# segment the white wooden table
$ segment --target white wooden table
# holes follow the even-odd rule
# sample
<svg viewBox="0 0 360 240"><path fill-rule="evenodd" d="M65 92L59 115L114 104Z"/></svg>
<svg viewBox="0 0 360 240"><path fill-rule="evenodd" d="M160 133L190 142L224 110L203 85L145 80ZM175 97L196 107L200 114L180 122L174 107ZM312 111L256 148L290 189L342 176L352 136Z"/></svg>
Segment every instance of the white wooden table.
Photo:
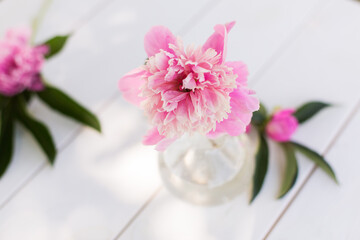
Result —
<svg viewBox="0 0 360 240"><path fill-rule="evenodd" d="M38 43L52 35L77 30L62 53L47 63L44 70L46 76L53 83L63 88L99 115L103 128L103 135L84 128L49 111L38 102L32 102L31 111L50 126L60 152L55 167L50 167L33 139L20 127L16 134L16 150L12 164L0 183L0 240L111 240L115 239L158 240L178 240L293 239L360 239L360 152L359 148L360 136L360 3L352 0L185 0L179 1L151 0L54 0L37 35ZM248 195L244 194L227 204L214 207L198 207L179 200L162 187L157 168L157 154L152 148L141 145L141 138L147 127L141 112L123 100L117 90L117 81L122 75L142 63L145 56L143 48L143 36L152 25L165 24L177 34L184 37L187 43L194 42L200 45L211 34L213 24L236 20L237 24L229 36L228 60L242 60L248 64L250 71L250 84L269 108L278 105L293 107L310 100L321 100L334 103L336 107L326 110L300 128L295 138L324 154L336 171L341 185L334 184L322 171L318 171L310 161L299 157L300 166L297 184L285 198L276 201L276 194L279 189L284 160L275 145L271 145L271 156L269 169L263 189L254 203L248 206ZM10 27L29 23L41 5L42 0L1 0L0 5L0 34Z"/></svg>

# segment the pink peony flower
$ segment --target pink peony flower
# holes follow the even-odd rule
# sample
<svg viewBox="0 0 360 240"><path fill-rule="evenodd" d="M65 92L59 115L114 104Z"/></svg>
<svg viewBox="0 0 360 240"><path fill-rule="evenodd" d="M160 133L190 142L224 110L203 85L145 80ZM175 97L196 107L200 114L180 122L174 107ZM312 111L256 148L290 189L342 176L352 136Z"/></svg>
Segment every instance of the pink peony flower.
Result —
<svg viewBox="0 0 360 240"><path fill-rule="evenodd" d="M156 145L158 150L163 150L176 139L185 133L192 133L196 132L213 137L226 133L235 136L239 135L245 132L246 127L250 122L253 112L259 109L259 100L253 96L254 92L247 88L247 69L245 64L241 62L225 62L227 35L236 22L223 25L216 25L213 33L202 47L190 46L184 49L182 41L178 39L166 28L162 26L152 27L145 37L145 49L149 57L145 64L122 77L119 82L119 87L125 99L141 107L145 112L154 128L150 130L144 138L143 144Z"/></svg>
<svg viewBox="0 0 360 240"><path fill-rule="evenodd" d="M33 91L39 91L43 89L43 84L40 78L39 73L44 61L44 55L48 50L46 46L31 47L29 43L30 31L27 29L11 29L6 34L5 39L0 40L0 94L11 96L15 95L27 89Z"/></svg>
<svg viewBox="0 0 360 240"><path fill-rule="evenodd" d="M289 141L292 135L294 134L298 127L298 123L297 119L292 114L296 111L293 109L284 109L277 112L272 116L271 120L267 123L266 128L266 132L268 136L272 139L276 141L281 142Z"/></svg>

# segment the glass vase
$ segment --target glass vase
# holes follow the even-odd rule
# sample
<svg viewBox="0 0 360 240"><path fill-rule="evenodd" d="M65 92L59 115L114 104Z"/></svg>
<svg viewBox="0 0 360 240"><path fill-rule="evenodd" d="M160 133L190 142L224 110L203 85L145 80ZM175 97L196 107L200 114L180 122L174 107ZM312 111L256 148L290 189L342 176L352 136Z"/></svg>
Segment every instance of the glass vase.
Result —
<svg viewBox="0 0 360 240"><path fill-rule="evenodd" d="M190 136L185 135L170 146L167 150L160 154L159 161L160 174L167 189L178 197L195 204L208 205L213 205L227 202L246 190L251 181L254 165L254 160L249 150L250 146L248 137L245 134L238 137L224 135L215 139L210 139L205 136L198 134Z"/></svg>

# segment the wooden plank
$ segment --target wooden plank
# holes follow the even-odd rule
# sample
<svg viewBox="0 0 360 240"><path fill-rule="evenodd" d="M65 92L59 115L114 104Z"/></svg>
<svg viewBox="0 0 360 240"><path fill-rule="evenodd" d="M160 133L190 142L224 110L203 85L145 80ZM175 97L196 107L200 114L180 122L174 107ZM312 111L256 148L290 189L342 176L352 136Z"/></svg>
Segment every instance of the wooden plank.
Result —
<svg viewBox="0 0 360 240"><path fill-rule="evenodd" d="M104 134L100 136L88 130L68 148L64 151L58 164L56 174L46 169L11 202L1 211L4 221L0 223L0 228L5 236L12 236L19 237L36 235L38 239L46 239L50 237L63 239L67 236L89 239L99 234L105 238L117 234L130 218L153 192L159 182L156 172L156 153L150 149L139 145L139 139L145 129L144 121L141 117L141 113L135 110L129 105L119 100L101 115L106 129ZM153 202L159 206L164 205L163 213L168 212L167 218L158 217L157 224L150 224L159 235L165 229L169 233L174 233L178 238L182 237L181 232L171 230L177 225L173 220L182 219L177 222L184 224L182 229L199 229L191 235L200 238L209 236L207 229L212 235L223 233L230 237L246 233L252 237L259 224L259 219L264 209L275 207L278 202L272 201L276 191L276 186L272 183L275 192L268 191L263 194L267 201L274 204L269 206L256 203L259 207L246 208L247 196L224 207L207 209L189 206L165 193L164 202ZM148 214L135 221L124 237L130 237L138 233L133 229L144 229L143 234L147 233L148 228L138 222L146 223L153 222L153 214ZM27 224L24 233L16 231L14 227L25 220ZM142 169L140 175L150 174L145 176L135 175L140 171L138 166L143 164L146 157L150 159ZM131 66L136 66L139 56L131 56L129 60L134 61ZM281 73L282 65L277 65L276 76ZM125 67L116 74L116 81L119 75L127 71ZM198 228L191 226L196 220L200 221L198 226L204 226ZM101 106L104 102L98 103L94 101L92 106ZM242 213L246 213L247 218L238 219ZM287 54L282 61L287 62L290 58ZM153 209L151 204L147 212L154 213ZM164 223L174 222L172 226L167 225L164 229ZM103 63L106 59L101 57L98 63ZM87 68L91 74L95 73L92 68ZM82 59L88 59L90 55L85 55ZM219 230L215 224L224 227ZM93 97L98 95L94 89ZM237 228L237 223L244 227ZM92 79L99 80L98 75ZM104 87L109 89L110 83ZM85 139L89 144L84 145ZM89 66L96 66L92 62ZM223 220L220 225L218 219ZM346 114L340 111L335 113ZM92 44L98 48L103 47ZM217 214L212 215L211 210ZM119 165L114 165L119 160ZM265 188L270 188L268 183ZM80 53L86 53L83 49ZM336 115L332 111L331 116ZM35 209L26 211L23 209ZM27 222L27 219L35 219ZM341 119L341 114L337 119ZM327 95L321 97L327 98Z"/></svg>
<svg viewBox="0 0 360 240"><path fill-rule="evenodd" d="M143 116L135 109L129 106L125 102L118 98L115 104L105 111L102 119L104 123L104 131L101 135L89 130L83 132L72 145L64 150L54 169L46 168L10 202L0 211L0 239L34 239L38 240L59 239L112 239L120 228L125 225L134 213L152 193L153 189L160 184L157 175L156 166L156 153L150 148L141 145L138 141L145 129ZM129 118L125 118L119 113L125 110ZM21 232L17 229L21 225ZM87 150L83 151L85 145Z"/></svg>
<svg viewBox="0 0 360 240"><path fill-rule="evenodd" d="M189 32L185 34L185 42L199 44L203 44L207 38L213 31L212 27L216 24L236 21L236 24L229 34L227 59L230 61L244 61L248 66L252 78L269 63L267 62L277 56L281 50L299 34L307 21L322 7L325 1L317 0L294 1L290 2L285 0L273 0L269 1L259 0L250 1L244 0L229 0L220 2L214 10L210 12L204 12L205 15L202 21L197 22Z"/></svg>
<svg viewBox="0 0 360 240"><path fill-rule="evenodd" d="M308 123L301 127L295 139L308 145L321 152L325 149L353 107L353 103L358 99L358 89L360 84L358 78L360 71L357 66L360 53L358 46L360 32L356 23L360 20L359 9L355 2L330 1L317 17L313 19L300 36L290 47L288 51L276 61L272 67L255 86L259 96L271 107L280 104L287 107L295 106L304 101L315 99L334 102L337 106L325 111ZM284 166L283 157L272 143L272 153L269 170L263 190L252 206L247 206L248 195L244 194L231 203L216 207L208 208L198 207L184 203L165 191L161 192L128 229L121 239L167 239L167 236L174 236L173 239L262 239L278 216L286 206L313 166L310 162L299 156L300 167L298 181L291 193L281 200L274 200L280 185L282 171ZM333 182L328 178L326 183L330 188L334 187ZM293 227L297 225L292 221Z"/></svg>
<svg viewBox="0 0 360 240"><path fill-rule="evenodd" d="M129 192L140 187L129 176L138 177L137 167L139 163L132 159L156 158L152 149L139 146L145 150L134 149L133 144L140 145L141 136L146 130L146 122L139 111L129 104L117 99L118 105L114 105L103 125L105 132L101 135L89 130L85 131L92 137L85 135L86 144L80 144L92 150L86 158L81 150L78 156L73 152L74 148L70 149L69 153L57 161L55 169L47 168L42 173L47 180L34 176L38 174L39 163L45 161L41 154L34 151L34 144L22 137L18 137L25 147L17 149L15 163L11 166L14 170L13 176L4 188L4 200L22 183L21 195L27 189L33 190L22 181L30 175L31 180L40 180L41 184L48 182L46 187L40 191L51 191L50 195L55 197L50 199L47 192L44 196L44 204L50 203L50 209L59 201L65 202L65 206L61 205L57 213L44 208L47 220L55 219L47 228L41 227L40 221L44 218L30 209L36 209L37 201L33 192L30 197L19 196L19 199L24 199L21 214L14 213L9 215L5 208L18 198L18 197L7 203L0 214L0 228L4 227L0 239L57 239L66 239L68 230L75 239L91 239L99 235L105 238L116 234L118 230L132 215L146 199L147 193L154 189L153 180L138 183L149 191L134 192L134 196L124 199ZM141 64L146 57L144 52L142 39L147 30L154 24L161 24L166 25L175 32L192 16L207 4L214 4L205 0L194 2L190 10L184 2L169 5L163 5L163 1L154 1L145 4L141 0L129 2L118 1L113 3L97 17L76 32L63 53L50 61L45 68L45 76L58 85L69 92L92 110L100 110L116 92L118 96L117 81L122 75ZM84 178L74 172L73 177L67 168L73 168L81 173L84 169L77 168L77 160L82 160L87 172L92 167L87 163L91 157L97 157L100 153L100 159L94 159L95 166L94 170L98 171L98 163L109 164L101 175L108 179L102 184L95 179L89 190L87 198L100 204L86 209L86 206L73 215L66 211L66 206L76 202L72 197L80 199L86 195L77 188L82 184L88 185ZM38 118L43 119L53 131L56 139L63 147L68 140L73 138L72 132L77 125L61 118L35 102L32 109ZM91 222L85 221L86 228L80 225L77 218L88 214L94 214L93 219L95 224L112 214L115 219L119 212L123 213L121 221L112 221L112 225L104 224L103 229L94 228L94 232L88 229L93 227ZM120 177L116 183L121 183L126 189L119 187L116 199L111 199L113 188L107 192L111 195L105 195L106 185L114 180L116 176ZM16 160L29 162L22 168L21 174L17 174ZM63 232L56 227L59 220L70 226L64 227ZM32 221L33 225L23 224L32 214L36 215ZM124 163L116 161L118 158L113 158L112 152L118 156L127 159ZM94 139L99 148L91 147L89 138ZM58 183L53 182L48 176L55 176L58 171ZM173 9L182 12L186 12L188 17L173 13ZM113 212L114 204L119 205L122 211ZM17 231L18 224L25 227L22 232ZM146 176L147 165L143 163L144 169L142 175ZM109 202L107 212L102 213L101 207L106 207ZM79 146L75 142L74 146L76 153ZM76 188L71 190L66 189L68 185ZM162 13L148 9L161 9ZM66 167L62 170L62 161ZM148 179L157 179L151 175ZM63 214L63 218L59 219L59 214ZM92 218L87 215L84 220ZM79 192L77 197L72 193ZM81 179L73 179L77 175ZM103 141L107 137L110 141ZM150 171L150 175L157 171ZM67 201L65 196L70 196ZM87 178L93 178L92 174ZM107 156L109 161L104 160ZM111 168L115 171L110 173ZM29 206L35 204L34 208ZM100 216L96 215L100 211Z"/></svg>
<svg viewBox="0 0 360 240"><path fill-rule="evenodd" d="M79 29L90 21L105 8L114 0L82 0L78 1L68 0L47 0L52 2L45 16L46 18L41 24L39 31L36 38L36 42L40 43L56 35L63 34L68 34L69 32L73 32Z"/></svg>
<svg viewBox="0 0 360 240"><path fill-rule="evenodd" d="M16 27L31 26L33 20L38 14L42 5L47 1L50 2L49 7L45 13L44 20L39 26L36 39L38 43L39 43L48 38L60 33L66 33L78 25L80 25L91 17L90 15L96 14L96 9L100 11L105 4L112 0L93 0L81 1L61 0L63 1L55 0L4 0L0 2L0 34L2 37L8 28Z"/></svg>

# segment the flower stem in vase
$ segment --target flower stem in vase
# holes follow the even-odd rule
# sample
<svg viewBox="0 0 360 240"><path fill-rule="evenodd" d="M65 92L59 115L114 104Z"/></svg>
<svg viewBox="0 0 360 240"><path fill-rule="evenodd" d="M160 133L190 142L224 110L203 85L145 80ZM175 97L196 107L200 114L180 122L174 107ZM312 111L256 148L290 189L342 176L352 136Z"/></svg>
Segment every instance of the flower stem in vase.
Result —
<svg viewBox="0 0 360 240"><path fill-rule="evenodd" d="M165 152L161 153L159 161L160 172L165 185L170 191L179 197L192 203L210 205L218 204L226 202L233 198L245 190L251 179L253 164L247 148L249 143L247 136L235 137L224 135L215 139L210 139L205 136L198 134L193 135L186 135L169 147Z"/></svg>

